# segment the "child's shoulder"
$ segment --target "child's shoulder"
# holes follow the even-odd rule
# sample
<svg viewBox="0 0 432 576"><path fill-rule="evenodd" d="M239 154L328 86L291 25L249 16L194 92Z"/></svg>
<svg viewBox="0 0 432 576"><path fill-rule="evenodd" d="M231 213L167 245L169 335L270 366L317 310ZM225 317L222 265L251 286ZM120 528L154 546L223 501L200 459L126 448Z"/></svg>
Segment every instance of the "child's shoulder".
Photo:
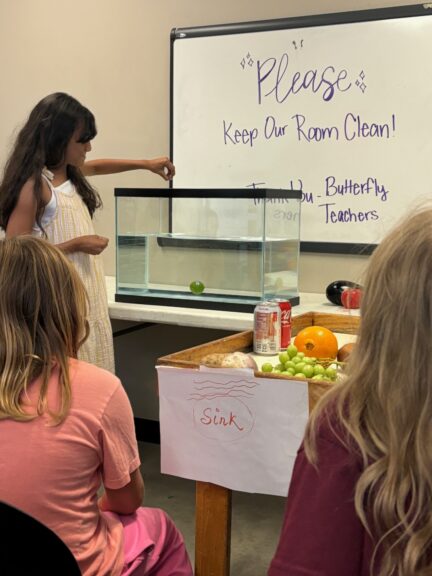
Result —
<svg viewBox="0 0 432 576"><path fill-rule="evenodd" d="M89 392L95 390L100 391L104 391L107 395L111 395L121 384L119 378L109 371L90 363L80 360L70 359L70 379L74 388L84 386Z"/></svg>

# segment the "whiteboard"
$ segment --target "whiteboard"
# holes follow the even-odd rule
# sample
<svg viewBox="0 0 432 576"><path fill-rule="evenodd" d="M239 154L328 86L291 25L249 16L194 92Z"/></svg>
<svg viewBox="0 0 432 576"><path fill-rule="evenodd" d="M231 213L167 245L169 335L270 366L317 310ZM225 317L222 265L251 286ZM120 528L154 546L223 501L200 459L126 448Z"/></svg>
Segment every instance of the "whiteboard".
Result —
<svg viewBox="0 0 432 576"><path fill-rule="evenodd" d="M302 191L301 218L302 250L345 253L362 251L378 243L393 224L416 204L430 196L432 173L432 10L425 5L259 22L173 30L171 36L171 150L176 169L174 188L254 188L293 189Z"/></svg>

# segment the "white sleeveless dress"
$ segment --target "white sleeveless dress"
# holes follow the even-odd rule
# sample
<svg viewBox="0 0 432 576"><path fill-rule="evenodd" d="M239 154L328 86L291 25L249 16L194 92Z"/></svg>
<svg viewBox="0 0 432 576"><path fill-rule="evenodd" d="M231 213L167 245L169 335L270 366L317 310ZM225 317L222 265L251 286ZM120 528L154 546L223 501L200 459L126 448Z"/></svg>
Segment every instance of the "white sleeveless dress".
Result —
<svg viewBox="0 0 432 576"><path fill-rule="evenodd" d="M89 302L88 318L90 329L89 337L79 350L79 358L115 373L112 330L109 318L105 279L103 268L102 257L98 255L92 255L81 252L74 252L66 255L74 264L87 290ZM52 175L48 170L44 170L43 175L52 192L52 197L45 209L42 219L42 224L49 241L54 244L59 244L80 236L95 234L93 225L88 209L70 180L55 188L51 182ZM41 236L41 231L36 224L33 229L33 235Z"/></svg>

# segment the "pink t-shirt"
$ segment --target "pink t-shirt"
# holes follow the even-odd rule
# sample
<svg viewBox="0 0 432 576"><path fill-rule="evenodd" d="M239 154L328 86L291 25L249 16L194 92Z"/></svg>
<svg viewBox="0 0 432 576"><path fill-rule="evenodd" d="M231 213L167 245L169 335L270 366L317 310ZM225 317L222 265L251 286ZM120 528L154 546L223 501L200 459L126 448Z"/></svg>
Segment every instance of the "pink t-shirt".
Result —
<svg viewBox="0 0 432 576"><path fill-rule="evenodd" d="M123 526L116 518L101 513L97 505L97 492L102 482L109 489L120 489L130 481L130 474L140 466L131 406L119 379L109 372L84 362L71 360L72 407L63 424L52 426L48 414L28 422L0 420L0 499L12 504L38 519L57 533L73 552L84 576L115 576L121 573L123 565ZM49 385L49 405L55 409L58 399L58 371L54 370ZM28 396L31 403L36 402L40 381L29 386Z"/></svg>

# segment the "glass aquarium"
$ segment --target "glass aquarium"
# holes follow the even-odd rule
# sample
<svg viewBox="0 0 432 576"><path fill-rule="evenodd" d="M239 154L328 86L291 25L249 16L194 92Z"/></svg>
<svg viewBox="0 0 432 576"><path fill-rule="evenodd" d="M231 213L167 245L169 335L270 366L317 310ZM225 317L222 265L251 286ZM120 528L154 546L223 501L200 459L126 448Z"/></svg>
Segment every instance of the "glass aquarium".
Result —
<svg viewBox="0 0 432 576"><path fill-rule="evenodd" d="M115 190L116 204L116 302L125 302L251 312L259 301L275 298L289 299L293 306L299 303L298 286L298 272L300 237L300 210L301 192L292 190L250 189L159 189L119 188Z"/></svg>

